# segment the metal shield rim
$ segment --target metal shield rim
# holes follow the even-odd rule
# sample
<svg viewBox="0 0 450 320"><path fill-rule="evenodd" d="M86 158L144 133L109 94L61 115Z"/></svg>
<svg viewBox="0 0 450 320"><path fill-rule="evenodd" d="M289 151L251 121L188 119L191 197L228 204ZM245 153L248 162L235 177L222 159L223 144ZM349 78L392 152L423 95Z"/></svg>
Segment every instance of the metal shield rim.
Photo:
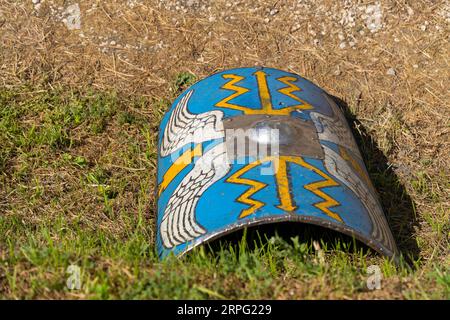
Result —
<svg viewBox="0 0 450 320"><path fill-rule="evenodd" d="M367 246L384 256L393 259L395 263L399 263L399 253L397 248L394 248L394 251L388 248L378 241L353 228L332 221L317 217L304 215L292 214L268 216L261 218L257 218L236 223L234 223L218 231L212 232L200 237L177 254L178 257L181 257L199 246L220 238L226 235L243 229L247 227L251 227L268 224L286 222L303 223L322 227L339 232L348 236L353 237Z"/></svg>

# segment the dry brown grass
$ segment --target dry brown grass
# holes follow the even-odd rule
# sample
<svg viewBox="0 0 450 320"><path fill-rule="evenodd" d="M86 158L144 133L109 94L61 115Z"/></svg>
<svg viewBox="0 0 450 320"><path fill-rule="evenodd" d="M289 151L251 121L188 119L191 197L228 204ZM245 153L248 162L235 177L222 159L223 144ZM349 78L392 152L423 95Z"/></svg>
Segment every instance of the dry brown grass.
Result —
<svg viewBox="0 0 450 320"><path fill-rule="evenodd" d="M176 93L172 81L180 72L187 71L199 78L227 68L258 65L278 68L297 73L309 79L343 101L354 120L355 131L367 146L363 150L401 250L421 258L422 267L432 263L448 264L450 191L449 86L450 74L449 15L450 5L448 1L416 1L408 5L402 1L382 1L383 27L373 34L368 30L359 8L367 8L373 1L350 2L320 1L216 1L212 4L204 0L184 1L43 1L38 11L30 1L3 0L0 5L0 84L10 90L28 85L36 91L62 87L83 92L92 89L106 92L113 91L124 97L144 97L153 101L172 100ZM86 211L85 223L95 225L98 221L96 205L101 205L81 191L76 203L67 198L56 206L52 203L51 189L48 198L25 212L28 204L19 199L9 198L8 208L17 208L3 213L25 215L39 221L42 214L50 215L60 212ZM88 138L76 151L92 162L102 162L96 156L107 150L119 149L116 129L108 128L102 135ZM81 30L68 30L58 17L59 8L78 2L81 9ZM120 194L120 208L135 208L139 174L135 173L132 187ZM51 188L63 187L77 177L66 171L45 179ZM108 162L114 176L131 169L109 153ZM153 139L160 110L136 110L152 122ZM120 224L101 222L103 229L121 233ZM398 297L394 282L386 292L388 297ZM355 9L355 22L341 18ZM401 185L394 194L390 184L398 179ZM50 174L36 170L34 176ZM83 139L83 132L79 132L78 140ZM393 181L384 181L387 174Z"/></svg>

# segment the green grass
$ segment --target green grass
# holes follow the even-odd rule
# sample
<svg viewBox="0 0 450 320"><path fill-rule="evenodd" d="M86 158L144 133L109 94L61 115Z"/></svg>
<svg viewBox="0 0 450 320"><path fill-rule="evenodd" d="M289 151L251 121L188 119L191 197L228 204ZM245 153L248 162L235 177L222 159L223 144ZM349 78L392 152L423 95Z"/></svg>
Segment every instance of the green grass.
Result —
<svg viewBox="0 0 450 320"><path fill-rule="evenodd" d="M403 282L409 284L400 290L405 298L442 298L448 296L449 281L448 270L441 266L434 266L419 279L418 273L403 265L397 268L388 261L380 259L367 252L354 253L342 248L331 247L323 249L323 261L308 243L300 243L297 237L287 241L277 237L262 242L252 249L247 248L244 241L211 252L205 245L182 259L171 257L162 262L157 259L147 222L143 219L129 220L129 230L121 238L108 231L96 230L85 230L80 223L69 223L62 218L35 226L28 226L18 219L13 217L1 220L0 228L4 252L2 258L2 295L9 298L76 297L96 299L134 299L187 298L191 299L212 298L247 298L251 299L280 297L285 298L340 298L357 295L370 297L371 292L366 288L367 266L371 264L379 264L383 273L382 284L390 287L392 282L401 287ZM73 264L81 267L81 289L72 291L66 287L68 266Z"/></svg>
<svg viewBox="0 0 450 320"><path fill-rule="evenodd" d="M246 298L250 299L269 298L297 299L336 298L450 298L449 264L433 257L425 261L419 257L412 262L412 268L404 262L398 267L369 250L354 250L346 241L322 242L319 250L314 249L311 241L302 237L287 239L274 236L249 247L245 236L240 242L228 243L213 251L204 246L180 259L172 257L160 262L155 252L154 197L157 125L169 105L168 101L118 95L113 92L80 92L61 89L43 90L24 87L0 91L0 298L80 298L99 299L180 298L197 299ZM444 208L420 214L432 227L435 243L441 243L449 231ZM434 203L441 184L425 174L419 173L411 184L423 198ZM378 264L383 274L382 290L369 291L366 286L367 267ZM78 265L81 271L81 289L69 290L66 285L69 265ZM191 74L180 74L174 82L175 93L196 80ZM429 236L418 237L419 248L430 246ZM390 181L381 174L379 180L395 185L398 181Z"/></svg>

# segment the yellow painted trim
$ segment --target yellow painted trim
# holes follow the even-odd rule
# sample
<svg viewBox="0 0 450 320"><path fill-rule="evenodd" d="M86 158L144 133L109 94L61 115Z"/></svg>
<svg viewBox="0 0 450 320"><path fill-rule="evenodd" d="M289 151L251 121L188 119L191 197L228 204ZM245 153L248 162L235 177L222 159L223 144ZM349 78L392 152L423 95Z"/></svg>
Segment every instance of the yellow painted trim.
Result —
<svg viewBox="0 0 450 320"><path fill-rule="evenodd" d="M195 156L200 156L202 153L202 145L198 144L193 150L191 149L186 150L169 168L164 175L162 181L159 186L158 197L162 193L176 176L186 167L190 164Z"/></svg>
<svg viewBox="0 0 450 320"><path fill-rule="evenodd" d="M368 186L372 186L371 185L370 179L366 172L357 160L352 157L346 150L346 149L341 146L339 146L339 152L343 159L346 160L359 175L365 182Z"/></svg>
<svg viewBox="0 0 450 320"><path fill-rule="evenodd" d="M261 112L265 114L272 114L273 111L272 106L270 93L266 77L268 75L263 71L257 71L252 74L256 76L256 78L261 105L261 110L258 110Z"/></svg>
<svg viewBox="0 0 450 320"><path fill-rule="evenodd" d="M276 158L273 159L276 170L276 174L275 175L279 198L281 203L277 207L288 212L296 210L298 208L293 203L292 197L290 189L290 183L287 171L287 162L285 158L283 157Z"/></svg>

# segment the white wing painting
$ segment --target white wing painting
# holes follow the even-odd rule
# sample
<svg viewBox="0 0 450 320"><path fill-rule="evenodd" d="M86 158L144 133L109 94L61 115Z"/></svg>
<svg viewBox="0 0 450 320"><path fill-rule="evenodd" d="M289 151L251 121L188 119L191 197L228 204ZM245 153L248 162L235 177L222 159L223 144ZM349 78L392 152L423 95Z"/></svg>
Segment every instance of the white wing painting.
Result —
<svg viewBox="0 0 450 320"><path fill-rule="evenodd" d="M339 154L327 146L322 144L325 156L324 162L326 169L344 185L350 189L361 201L367 211L373 227L372 236L379 241L383 243L388 243L389 248L395 247L386 219L379 203L374 193L365 182L350 166L346 160L342 158ZM334 114L330 117L316 112L311 112L310 114L318 133L319 139L332 142L348 149L356 156L362 160L358 147L344 116L340 111L335 102L326 94L324 94Z"/></svg>
<svg viewBox="0 0 450 320"><path fill-rule="evenodd" d="M207 231L196 221L195 214L196 207L201 196L210 186L227 174L230 169L226 152L225 144L221 142L202 155L195 163L194 167L182 180L170 197L160 224L160 233L163 244L168 249L194 239ZM193 91L189 91L179 102L172 113L165 129L160 151L162 157L170 154L189 143L199 143L224 137L224 132L222 120L223 116L223 111L211 111L199 114L190 113L187 106Z"/></svg>
<svg viewBox="0 0 450 320"><path fill-rule="evenodd" d="M388 242L390 247L395 247L395 244L392 243L388 225L380 205L374 194L370 191L364 181L361 179L341 156L333 150L323 144L325 156L325 166L329 173L336 177L343 184L349 188L361 201L368 213L373 225L372 236L383 243Z"/></svg>
<svg viewBox="0 0 450 320"><path fill-rule="evenodd" d="M177 187L171 196L164 213L160 227L160 231L163 243L165 247L170 248L191 240L205 233L205 229L195 221L195 210L198 202L202 194L213 184L227 174L230 168L227 157L224 143L220 143L205 153L202 157L197 160L193 169L188 173Z"/></svg>
<svg viewBox="0 0 450 320"><path fill-rule="evenodd" d="M319 139L329 141L345 147L351 151L355 155L362 159L359 150L349 127L346 122L345 118L334 101L325 93L324 96L328 102L333 112L333 116L330 117L316 112L311 112L310 115L316 127L318 134Z"/></svg>
<svg viewBox="0 0 450 320"><path fill-rule="evenodd" d="M180 100L173 111L165 128L160 148L161 156L166 156L189 143L200 143L207 141L224 137L224 131L222 119L223 115L223 111L213 111L197 114L190 113L187 106L193 92L193 89L185 94Z"/></svg>

